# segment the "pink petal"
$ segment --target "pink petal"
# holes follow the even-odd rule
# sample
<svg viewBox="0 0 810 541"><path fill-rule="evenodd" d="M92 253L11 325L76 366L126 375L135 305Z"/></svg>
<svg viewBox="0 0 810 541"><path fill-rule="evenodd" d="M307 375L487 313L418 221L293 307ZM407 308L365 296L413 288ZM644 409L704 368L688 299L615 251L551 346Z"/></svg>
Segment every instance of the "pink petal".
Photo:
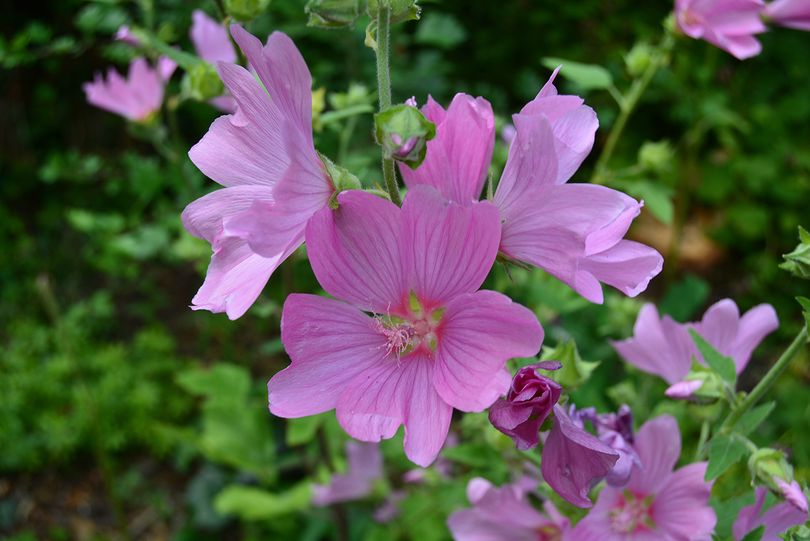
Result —
<svg viewBox="0 0 810 541"><path fill-rule="evenodd" d="M425 186L419 186L409 191L402 208L402 234L398 241L401 248L403 265L408 272L409 284L426 309L438 307L458 295L476 291L484 281L495 260L499 243L498 210L489 202L475 202L464 206L444 200L435 189Z"/></svg>
<svg viewBox="0 0 810 541"><path fill-rule="evenodd" d="M810 31L810 4L805 0L776 0L767 4L764 10L764 15L769 19L780 25L806 31Z"/></svg>
<svg viewBox="0 0 810 541"><path fill-rule="evenodd" d="M183 225L193 235L213 243L223 230L223 222L247 210L257 201L271 203L273 199L272 190L264 186L241 185L214 191L194 201L185 208L182 214Z"/></svg>
<svg viewBox="0 0 810 541"><path fill-rule="evenodd" d="M702 380L689 380L675 383L666 389L665 396L675 399L689 399L693 397L695 392L702 386L703 382Z"/></svg>
<svg viewBox="0 0 810 541"><path fill-rule="evenodd" d="M414 375L412 387L405 398L404 423L405 427L404 448L406 456L413 462L423 467L427 467L436 459L446 440L452 416L453 408L445 402L435 390L431 376L434 360L426 357L408 356L401 362L413 364Z"/></svg>
<svg viewBox="0 0 810 541"><path fill-rule="evenodd" d="M651 509L652 519L658 528L666 532L674 539L711 539L717 520L715 512L709 504L712 483L704 481L706 462L688 464L670 475L656 497ZM642 463L646 470L647 464L642 456Z"/></svg>
<svg viewBox="0 0 810 541"><path fill-rule="evenodd" d="M773 307L768 304L761 304L751 309L743 315L739 322L738 333L731 354L737 367L737 373L742 372L750 359L752 352L762 341L766 336L776 330L779 325L779 320Z"/></svg>
<svg viewBox="0 0 810 541"><path fill-rule="evenodd" d="M198 55L209 63L215 63L219 61L234 63L238 62L236 52L225 27L210 17L200 9L192 11L192 25L190 31L190 38Z"/></svg>
<svg viewBox="0 0 810 541"><path fill-rule="evenodd" d="M333 475L328 485L313 485L313 504L317 506L325 506L337 503L361 499L371 494L373 489L373 482L383 476L383 464L382 455L378 445L349 441L346 445L348 464L346 473Z"/></svg>
<svg viewBox="0 0 810 541"><path fill-rule="evenodd" d="M543 331L535 315L523 306L513 303L507 296L491 291L480 291L458 297L447 304L439 331L439 346L434 364L433 381L439 394L450 405L463 411L481 411L489 406L508 389L509 381L502 381L506 386L493 388L490 383L502 370L507 360L516 357L530 357L537 354L543 339Z"/></svg>
<svg viewBox="0 0 810 541"><path fill-rule="evenodd" d="M661 490L669 490L669 481L673 468L680 455L681 449L680 431L675 419L668 415L661 415L643 424L635 438L635 447L643 467L633 473L628 488L644 495L656 494Z"/></svg>
<svg viewBox="0 0 810 541"><path fill-rule="evenodd" d="M661 272L663 265L663 258L656 250L638 242L622 240L613 247L603 252L588 256L582 263L580 267L581 273L577 277L574 289L593 302L602 302L602 294L594 295L581 281L584 275L586 284L592 283L588 274L597 280L613 287L630 297L635 297L646 289L650 281Z"/></svg>
<svg viewBox="0 0 810 541"><path fill-rule="evenodd" d="M719 352L724 355L730 355L739 330L740 315L736 304L730 299L723 299L709 307L700 322L694 325L694 330L705 339Z"/></svg>
<svg viewBox="0 0 810 541"><path fill-rule="evenodd" d="M317 278L322 287L333 296L349 302L362 309L382 314L399 313L407 300L408 292L403 274L399 251L401 212L393 203L371 194L359 191L345 191L338 196L339 209L333 210L325 208L314 215L310 221L306 233L310 262Z"/></svg>
<svg viewBox="0 0 810 541"><path fill-rule="evenodd" d="M317 414L335 408L339 398L356 378L385 365L383 359L386 355L385 338L375 330L374 320L355 308L340 301L312 295L293 294L288 296L284 304L281 325L281 339L291 360L291 365L274 375L268 383L269 408L273 414L288 418L300 417Z"/></svg>
<svg viewBox="0 0 810 541"><path fill-rule="evenodd" d="M788 502L781 502L774 505L763 513L762 509L768 490L759 486L756 490L756 499L755 503L740 510L737 520L733 524L733 533L735 541L740 541L748 532L762 525L766 526L761 541L781 541L780 535L790 528L804 523L808 518L807 513L800 510Z"/></svg>
<svg viewBox="0 0 810 541"><path fill-rule="evenodd" d="M488 491L493 488L492 483L483 478L477 477L470 480L466 488L467 497L471 504L475 504L479 502Z"/></svg>

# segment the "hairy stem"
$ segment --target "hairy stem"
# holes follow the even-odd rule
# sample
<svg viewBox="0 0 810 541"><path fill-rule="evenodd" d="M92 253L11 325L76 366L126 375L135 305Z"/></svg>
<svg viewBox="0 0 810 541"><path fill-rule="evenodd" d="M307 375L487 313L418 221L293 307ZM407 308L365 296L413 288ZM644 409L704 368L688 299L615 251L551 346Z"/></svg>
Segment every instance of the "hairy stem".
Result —
<svg viewBox="0 0 810 541"><path fill-rule="evenodd" d="M389 57L390 51L390 6L387 0L380 0L377 17L377 45L376 50L379 108L381 112L391 107L391 90ZM401 202L393 159L382 156L382 168L385 184L391 201L399 206Z"/></svg>

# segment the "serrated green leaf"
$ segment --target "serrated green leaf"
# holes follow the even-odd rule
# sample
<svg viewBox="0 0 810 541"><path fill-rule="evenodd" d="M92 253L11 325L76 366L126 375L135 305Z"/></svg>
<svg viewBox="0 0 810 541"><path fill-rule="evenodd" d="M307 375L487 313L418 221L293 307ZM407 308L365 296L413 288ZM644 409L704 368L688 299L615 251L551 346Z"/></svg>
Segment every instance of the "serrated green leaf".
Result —
<svg viewBox="0 0 810 541"><path fill-rule="evenodd" d="M706 482L712 480L720 476L733 465L741 460L747 452L745 444L735 437L721 434L715 437L711 441L709 451L709 459L705 477Z"/></svg>
<svg viewBox="0 0 810 541"><path fill-rule="evenodd" d="M303 482L284 492L278 493L272 493L259 488L241 485L231 485L227 487L218 494L214 502L214 506L217 512L223 514L236 515L245 520L265 520L286 514L303 511L310 506L311 488L308 482Z"/></svg>
<svg viewBox="0 0 810 541"><path fill-rule="evenodd" d="M707 341L694 330L690 328L689 332L698 349L709 367L713 370L725 380L733 385L736 381L736 367L732 359L721 354Z"/></svg>
<svg viewBox="0 0 810 541"><path fill-rule="evenodd" d="M598 89L605 89L610 87L613 83L611 73L601 66L592 64L587 64L563 59L555 57L546 57L542 59L542 64L547 68L553 70L562 65L560 74L571 81L583 90Z"/></svg>
<svg viewBox="0 0 810 541"><path fill-rule="evenodd" d="M743 537L741 541L761 541L764 534L764 529L765 529L764 525L761 525L755 529L751 531Z"/></svg>
<svg viewBox="0 0 810 541"><path fill-rule="evenodd" d="M737 422L734 428L735 431L743 435L747 435L758 427L770 414L773 410L776 404L772 401L758 406L746 412Z"/></svg>

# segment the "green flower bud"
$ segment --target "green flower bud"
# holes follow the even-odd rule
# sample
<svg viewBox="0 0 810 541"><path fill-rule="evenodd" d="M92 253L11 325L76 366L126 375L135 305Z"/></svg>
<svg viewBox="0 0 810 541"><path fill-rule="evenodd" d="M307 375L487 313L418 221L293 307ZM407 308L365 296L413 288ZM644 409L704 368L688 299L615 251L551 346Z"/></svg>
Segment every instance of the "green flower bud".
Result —
<svg viewBox="0 0 810 541"><path fill-rule="evenodd" d="M673 159L673 150L669 142L665 140L664 141L654 142L648 141L643 144L639 150L638 155L638 163L645 171L658 172L663 172L669 168Z"/></svg>
<svg viewBox="0 0 810 541"><path fill-rule="evenodd" d="M548 360L557 360L562 364L561 368L549 374L551 378L555 380L567 390L573 390L579 387L589 378L591 374L599 365L599 361L592 362L584 361L581 357L574 341L570 340L558 344L555 348L544 347L540 359L541 361Z"/></svg>
<svg viewBox="0 0 810 541"><path fill-rule="evenodd" d="M360 0L309 0L305 6L305 10L309 17L307 25L310 26L325 28L337 28L353 26L361 12Z"/></svg>
<svg viewBox="0 0 810 541"><path fill-rule="evenodd" d="M214 66L206 62L199 62L187 71L183 79L182 85L184 93L188 96L199 101L207 101L224 93L224 86Z"/></svg>
<svg viewBox="0 0 810 541"><path fill-rule="evenodd" d="M432 139L435 135L435 125L426 119L422 113L414 107L402 104L394 106L374 115L376 142L382 146L385 157L403 162L413 169L419 166L425 158L427 147L426 142Z"/></svg>
<svg viewBox="0 0 810 541"><path fill-rule="evenodd" d="M263 13L269 6L271 0L224 0L224 8L227 14L239 21L250 21Z"/></svg>
<svg viewBox="0 0 810 541"><path fill-rule="evenodd" d="M416 0L368 0L368 13L372 18L376 18L381 5L387 4L391 11L390 22L393 24L413 20L420 19L421 9Z"/></svg>
<svg viewBox="0 0 810 541"><path fill-rule="evenodd" d="M790 253L783 255L785 262L780 265L781 268L790 272L799 278L810 279L810 233L800 226L799 231L800 244Z"/></svg>
<svg viewBox="0 0 810 541"><path fill-rule="evenodd" d="M783 452L772 448L760 448L749 457L748 465L752 478L775 492L780 493L780 487L776 484L776 479L781 479L790 483L793 479L793 468L787 461Z"/></svg>
<svg viewBox="0 0 810 541"><path fill-rule="evenodd" d="M634 77L639 77L645 72L652 62L653 54L653 49L646 43L641 42L634 45L634 47L626 54L624 59L626 68L629 74Z"/></svg>

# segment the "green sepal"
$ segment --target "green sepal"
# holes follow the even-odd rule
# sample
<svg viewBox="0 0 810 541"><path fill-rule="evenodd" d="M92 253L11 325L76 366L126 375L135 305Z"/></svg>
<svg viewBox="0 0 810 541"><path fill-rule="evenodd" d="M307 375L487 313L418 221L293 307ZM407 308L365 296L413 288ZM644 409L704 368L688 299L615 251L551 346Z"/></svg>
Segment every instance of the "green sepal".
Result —
<svg viewBox="0 0 810 541"><path fill-rule="evenodd" d="M403 104L398 104L374 115L375 127L375 140L382 146L384 155L387 158L402 162L414 170L424 161L427 151L427 142L435 137L436 127L415 107Z"/></svg>

